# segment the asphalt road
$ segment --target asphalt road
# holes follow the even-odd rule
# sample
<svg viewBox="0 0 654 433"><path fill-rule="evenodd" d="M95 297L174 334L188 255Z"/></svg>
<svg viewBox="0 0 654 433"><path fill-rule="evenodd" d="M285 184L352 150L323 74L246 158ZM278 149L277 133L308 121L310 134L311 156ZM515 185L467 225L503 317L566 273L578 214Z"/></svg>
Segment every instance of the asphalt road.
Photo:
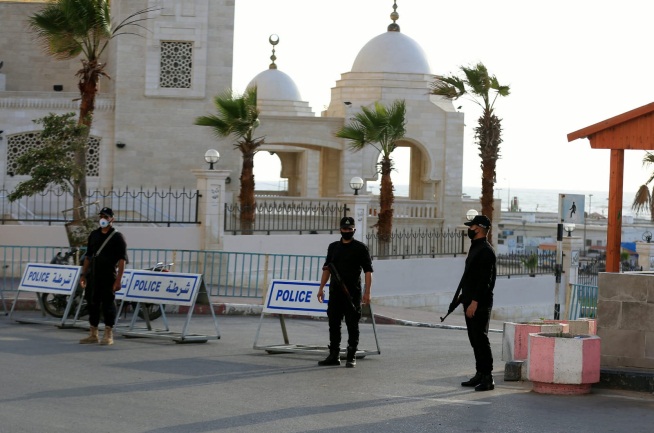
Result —
<svg viewBox="0 0 654 433"><path fill-rule="evenodd" d="M222 432L377 432L653 432L654 426L654 395L597 389L587 396L551 396L532 393L530 383L504 382L500 333L490 334L496 360L496 390L482 393L460 387L459 383L473 373L474 361L465 331L389 325L376 326L382 353L359 360L356 369L316 366L321 356L313 354L270 354L252 348L260 318L249 316L218 316L222 338L202 344L178 344L165 340L116 338L116 345L108 347L79 345L77 341L86 334L81 329L59 329L51 325L19 324L0 317L0 433L113 432L127 433ZM291 343L324 345L328 342L326 321L286 320ZM282 338L278 319L264 319L260 344L279 344ZM210 333L213 325L209 316L196 316L191 323L192 332ZM362 349L375 346L371 325L362 325ZM171 329L180 331L184 318L172 317Z"/></svg>

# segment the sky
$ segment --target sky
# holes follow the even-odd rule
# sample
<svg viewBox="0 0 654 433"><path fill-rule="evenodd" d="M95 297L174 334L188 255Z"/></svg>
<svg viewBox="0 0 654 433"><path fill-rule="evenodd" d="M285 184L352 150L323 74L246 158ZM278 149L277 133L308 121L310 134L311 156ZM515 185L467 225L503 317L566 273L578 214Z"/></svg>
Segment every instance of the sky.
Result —
<svg viewBox="0 0 654 433"><path fill-rule="evenodd" d="M654 57L651 53L653 2L644 0L552 0L544 2L517 0L468 0L464 2L448 2L433 0L397 0L399 23L402 32L420 44L426 53L433 73L440 75L457 74L460 66L482 62L501 84L511 86L511 95L496 101L496 114L502 119L503 139L497 170L497 188L557 189L564 191L607 191L609 183L609 150L592 150L587 138L568 143L567 134L654 101ZM393 5L393 0L236 0L233 89L241 93L253 77L269 67L271 51L269 35L277 34L280 40L275 52L278 69L293 77L304 99L317 115L329 104L330 91L342 74L350 70L357 54L369 40L386 31ZM463 186L480 185L479 157L472 130L481 111L473 101L461 99L455 102L465 114ZM634 191L647 180L650 171L642 165L643 151L626 151L625 157L624 191ZM408 169L398 164L398 173ZM260 179L267 175L256 170Z"/></svg>

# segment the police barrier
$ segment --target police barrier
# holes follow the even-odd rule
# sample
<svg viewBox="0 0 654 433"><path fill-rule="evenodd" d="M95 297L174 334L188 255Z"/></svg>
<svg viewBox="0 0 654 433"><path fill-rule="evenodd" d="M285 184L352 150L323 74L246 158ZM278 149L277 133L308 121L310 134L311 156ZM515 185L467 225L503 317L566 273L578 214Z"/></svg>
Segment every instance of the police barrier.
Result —
<svg viewBox="0 0 654 433"><path fill-rule="evenodd" d="M64 327L69 319L75 291L81 272L81 267L68 265L48 264L28 263L21 278L9 316L10 320L12 318L20 292L34 292L43 318L39 319L20 317L15 319L18 323L44 323L53 324ZM49 293L68 296L68 301L65 311L61 320L47 320L40 293Z"/></svg>
<svg viewBox="0 0 654 433"><path fill-rule="evenodd" d="M116 332L128 337L141 337L165 339L169 339L179 343L205 343L210 338L220 339L220 332L215 314L201 274L150 271L146 270L131 270L128 279L121 282L121 291L116 293L123 302L136 302L137 306L134 311L130 325L125 329L117 328ZM161 330L153 329L147 319L148 315L143 313L147 323L147 329L135 329L135 323L142 303L159 304L163 310L165 305L175 305L188 307L187 317L181 332L174 332L170 330L163 314L166 329ZM196 304L209 306L216 334L211 336L187 333Z"/></svg>
<svg viewBox="0 0 654 433"><path fill-rule="evenodd" d="M288 337L284 316L288 315L295 316L303 316L321 318L327 318L327 306L329 302L329 283L325 287L324 293L325 297L323 304L318 301L317 294L321 283L314 281L284 280L272 280L267 293L255 338L253 348L267 351L269 353L306 353L325 354L330 353L327 346L291 344ZM277 314L279 317L284 343L264 346L258 344L263 319L266 314ZM367 305L362 309L363 316L371 320L376 346L376 350L358 350L356 356L358 358L381 353L376 332L376 326L371 306ZM346 348L342 348L343 354Z"/></svg>

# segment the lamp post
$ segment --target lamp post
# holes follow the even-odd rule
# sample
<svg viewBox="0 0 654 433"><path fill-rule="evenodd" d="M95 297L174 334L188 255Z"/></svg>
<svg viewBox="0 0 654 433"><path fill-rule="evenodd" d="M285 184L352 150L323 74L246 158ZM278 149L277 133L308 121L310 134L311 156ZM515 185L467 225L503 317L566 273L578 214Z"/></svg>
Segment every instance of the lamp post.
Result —
<svg viewBox="0 0 654 433"><path fill-rule="evenodd" d="M575 228L575 224L573 223L567 223L563 225L563 229L567 232L569 238L570 237L571 237L572 230L573 232Z"/></svg>
<svg viewBox="0 0 654 433"><path fill-rule="evenodd" d="M209 165L209 170L214 170L214 164L218 162L220 156L218 151L214 149L210 149L208 150L207 150L204 156L205 161L210 164Z"/></svg>
<svg viewBox="0 0 654 433"><path fill-rule="evenodd" d="M358 195L358 191L363 188L364 183L363 179L360 177L354 177L350 180L349 185L354 191L354 195Z"/></svg>
<svg viewBox="0 0 654 433"><path fill-rule="evenodd" d="M474 218L474 217L478 215L478 211L474 209L469 209L466 214L466 218L468 221L472 221Z"/></svg>

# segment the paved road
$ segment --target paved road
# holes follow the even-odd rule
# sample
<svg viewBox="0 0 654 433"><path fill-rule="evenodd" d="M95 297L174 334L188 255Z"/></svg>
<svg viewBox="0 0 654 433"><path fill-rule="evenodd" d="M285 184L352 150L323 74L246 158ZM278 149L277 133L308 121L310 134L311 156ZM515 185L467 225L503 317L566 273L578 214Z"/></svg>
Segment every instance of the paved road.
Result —
<svg viewBox="0 0 654 433"><path fill-rule="evenodd" d="M528 383L502 382L503 363L496 362L497 390L480 394L458 386L472 372L474 363L465 331L393 325L377 326L382 353L359 361L356 369L317 367L317 355L295 354L272 355L251 349L260 318L249 316L219 316L222 338L203 344L182 345L160 340L118 338L112 347L84 346L76 343L85 334L79 329L59 329L49 325L24 325L0 319L0 433L117 432L123 433L232 432L377 432L651 432L654 421L654 397L648 394L599 390L588 396L549 396L532 393ZM327 339L327 322L310 320L286 320L291 342L324 345ZM265 319L260 343L273 344L282 341L277 319ZM211 332L210 316L197 316L191 323L193 332ZM362 325L362 346L369 349L374 343L371 325ZM501 334L490 334L496 359L500 360ZM180 331L184 318L172 317L171 328Z"/></svg>

